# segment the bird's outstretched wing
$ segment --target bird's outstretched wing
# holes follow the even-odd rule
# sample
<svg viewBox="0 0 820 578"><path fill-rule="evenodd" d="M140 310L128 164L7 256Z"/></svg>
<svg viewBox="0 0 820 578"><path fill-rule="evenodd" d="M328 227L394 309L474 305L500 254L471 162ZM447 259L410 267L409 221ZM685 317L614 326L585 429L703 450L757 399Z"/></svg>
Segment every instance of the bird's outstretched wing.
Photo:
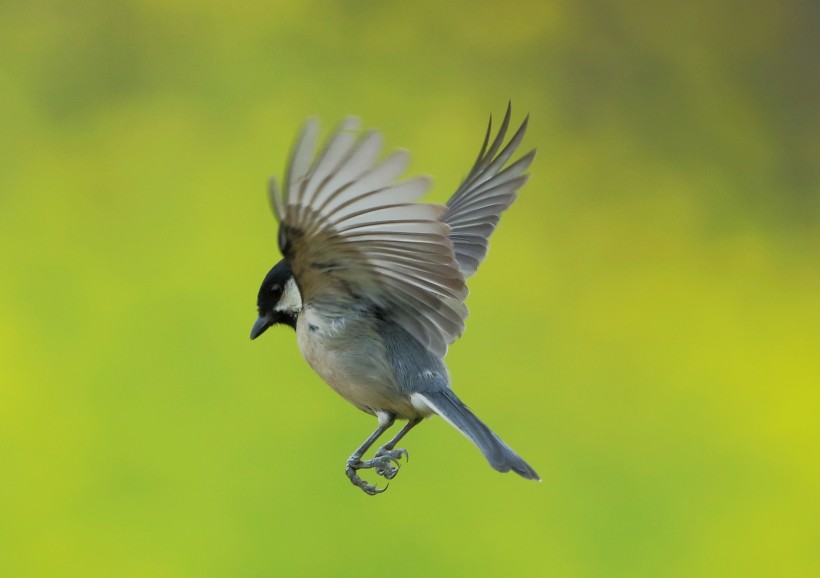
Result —
<svg viewBox="0 0 820 578"><path fill-rule="evenodd" d="M377 163L383 139L377 131L359 133L357 119L348 117L333 132L318 155L314 153L319 128L316 119L309 120L300 133L290 159L283 193L273 178L270 183L271 202L280 225L279 248L290 264L304 303L330 317L349 315L351 304L364 302L378 309L379 314L395 321L434 354L443 355L448 347L463 331L467 310L464 304L467 288L454 256L452 243L449 239L450 227L441 221L445 206L415 202L431 186L428 178L418 177L399 183L394 182L407 166L409 154L399 151Z"/></svg>
<svg viewBox="0 0 820 578"><path fill-rule="evenodd" d="M499 152L510 124L511 106L508 105L505 117L497 135L488 149L492 127L492 117L489 124L483 145L473 168L447 203L447 209L441 219L452 227L449 237L453 244L456 261L463 275L467 278L473 275L487 254L489 238L498 223L501 213L511 205L520 189L530 176L525 173L535 155L535 150L531 151L510 165L504 168L520 144L526 132L528 117L522 124L505 147Z"/></svg>

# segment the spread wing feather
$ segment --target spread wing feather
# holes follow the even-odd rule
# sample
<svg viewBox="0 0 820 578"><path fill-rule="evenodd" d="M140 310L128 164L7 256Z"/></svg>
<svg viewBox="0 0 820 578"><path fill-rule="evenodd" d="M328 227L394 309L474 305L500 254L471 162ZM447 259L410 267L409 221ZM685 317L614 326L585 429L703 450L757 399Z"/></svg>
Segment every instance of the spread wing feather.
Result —
<svg viewBox="0 0 820 578"><path fill-rule="evenodd" d="M443 356L448 345L463 332L467 310L463 302L468 292L454 255L449 226L441 220L446 207L415 202L430 186L429 178L419 177L399 183L393 182L407 167L409 156L402 150L376 163L383 138L376 132L358 133L358 120L349 117L333 132L319 153L314 156L319 129L316 120L309 120L299 135L288 165L285 190L281 192L275 180L270 183L271 204L280 223L279 242L283 254L289 261L306 307L312 307L331 317L349 314L344 308L354 300L366 300L382 314L396 322L433 353Z"/></svg>
<svg viewBox="0 0 820 578"><path fill-rule="evenodd" d="M525 173L535 156L534 149L507 167L503 168L515 152L523 139L528 123L526 119L507 144L501 149L510 123L511 109L509 105L496 137L490 145L492 118L489 124L484 141L474 166L447 204L447 209L441 219L451 226L450 239L453 245L456 260L465 278L472 276L487 254L489 238L498 223L501 213L509 207L515 199L518 191L529 178Z"/></svg>

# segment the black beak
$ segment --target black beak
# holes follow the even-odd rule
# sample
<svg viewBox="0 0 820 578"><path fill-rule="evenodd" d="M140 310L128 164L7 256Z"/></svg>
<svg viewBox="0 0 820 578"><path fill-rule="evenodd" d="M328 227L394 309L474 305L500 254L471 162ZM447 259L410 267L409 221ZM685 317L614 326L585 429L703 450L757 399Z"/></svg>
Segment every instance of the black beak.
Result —
<svg viewBox="0 0 820 578"><path fill-rule="evenodd" d="M250 334L251 341L266 331L270 326L274 324L273 316L270 314L265 315L260 315L254 324Z"/></svg>

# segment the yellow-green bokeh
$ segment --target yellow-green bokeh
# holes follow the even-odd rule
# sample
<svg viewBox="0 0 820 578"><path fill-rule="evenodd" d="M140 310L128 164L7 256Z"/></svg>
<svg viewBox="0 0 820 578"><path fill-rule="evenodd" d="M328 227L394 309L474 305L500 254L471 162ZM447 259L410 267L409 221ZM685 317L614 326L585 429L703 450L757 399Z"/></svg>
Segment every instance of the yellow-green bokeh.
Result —
<svg viewBox="0 0 820 578"><path fill-rule="evenodd" d="M136 1L24 2L0 2L0 573L1 577L524 576L820 576L820 223L817 7L812 2L298 2ZM492 471L473 447L439 419L426 423L406 439L412 458L385 494L370 499L347 483L342 464L375 423L334 395L300 359L292 334L284 327L250 343L257 285L277 257L275 225L264 194L267 176L281 172L295 131L306 116L319 114L328 126L351 112L385 133L388 145L413 151L413 170L436 177L435 200L446 200L477 154L488 113L502 114L509 98L517 120L532 114L526 146L539 148L531 180L495 235L489 258L471 284L469 330L448 357L455 388L466 402L542 473L541 485Z"/></svg>

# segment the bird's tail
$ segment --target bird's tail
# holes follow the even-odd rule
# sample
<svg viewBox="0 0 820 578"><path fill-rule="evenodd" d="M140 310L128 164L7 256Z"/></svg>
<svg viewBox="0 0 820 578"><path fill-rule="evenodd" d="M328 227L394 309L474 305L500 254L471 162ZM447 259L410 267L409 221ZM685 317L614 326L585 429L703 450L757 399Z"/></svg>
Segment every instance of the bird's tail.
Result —
<svg viewBox="0 0 820 578"><path fill-rule="evenodd" d="M528 479L541 480L533 468L508 446L487 426L450 390L446 389L442 391L421 393L414 394L422 399L427 406L458 430L474 443L479 449L493 468L501 472L513 471L523 477Z"/></svg>

